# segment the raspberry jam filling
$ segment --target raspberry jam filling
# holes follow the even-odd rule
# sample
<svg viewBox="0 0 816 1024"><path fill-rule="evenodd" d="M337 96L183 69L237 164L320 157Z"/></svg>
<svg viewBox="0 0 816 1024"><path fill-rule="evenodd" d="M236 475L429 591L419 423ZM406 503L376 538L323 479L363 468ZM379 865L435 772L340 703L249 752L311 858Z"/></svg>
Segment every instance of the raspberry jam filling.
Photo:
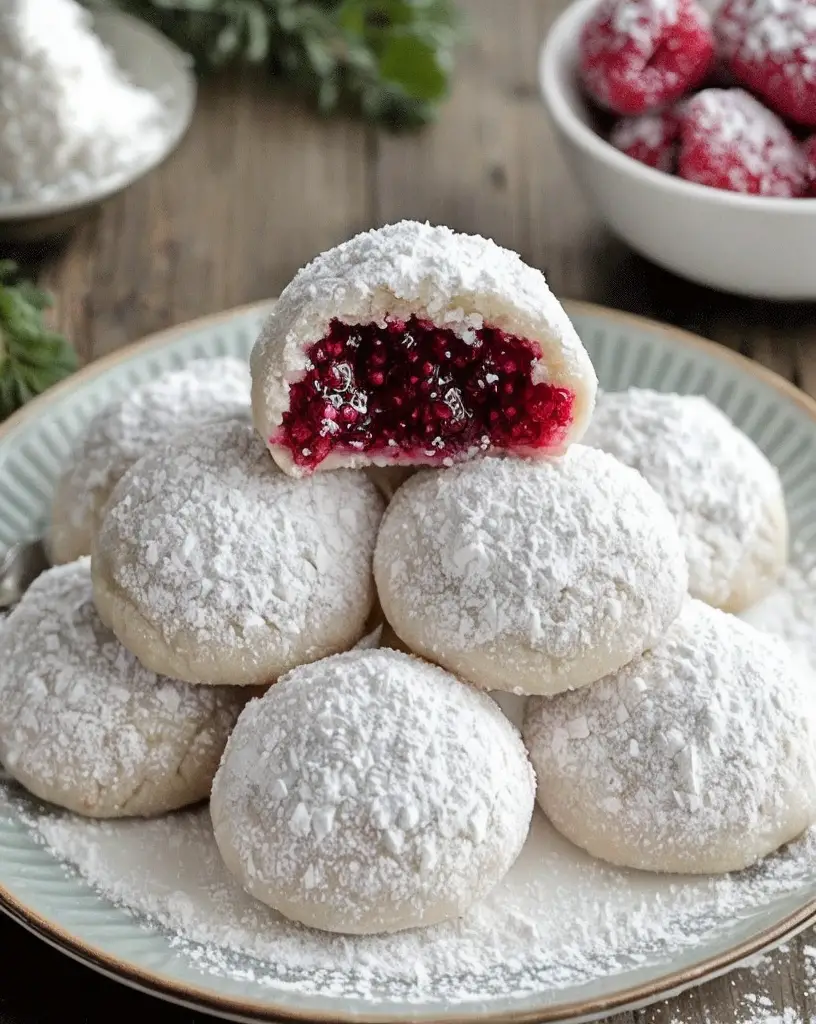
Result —
<svg viewBox="0 0 816 1024"><path fill-rule="evenodd" d="M408 322L393 320L384 325L350 325L334 320L327 335L308 350L312 368L290 388L290 407L273 442L289 449L297 466L314 469L330 452L383 454L399 460L445 461L472 449L550 448L561 442L572 419L574 395L567 390L531 380L532 366L539 350L535 344L489 327L470 332L467 338L412 317Z"/></svg>

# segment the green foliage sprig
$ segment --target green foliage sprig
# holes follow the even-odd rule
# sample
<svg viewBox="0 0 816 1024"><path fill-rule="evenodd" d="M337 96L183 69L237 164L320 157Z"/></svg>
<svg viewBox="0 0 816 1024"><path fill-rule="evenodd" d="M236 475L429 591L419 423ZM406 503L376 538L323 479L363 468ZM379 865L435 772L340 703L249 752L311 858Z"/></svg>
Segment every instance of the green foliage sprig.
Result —
<svg viewBox="0 0 816 1024"><path fill-rule="evenodd" d="M321 110L328 113L340 107L352 108L371 120L399 128L431 121L449 88L454 50L462 27L454 0L83 0L88 6L115 7L146 20L191 54L201 71L243 63L263 65L313 99Z"/></svg>
<svg viewBox="0 0 816 1024"><path fill-rule="evenodd" d="M43 323L43 311L51 305L50 296L29 282L19 279L16 265L10 261L0 261L0 420L5 419L25 403L76 369L77 359L74 350L63 336L48 329Z"/></svg>

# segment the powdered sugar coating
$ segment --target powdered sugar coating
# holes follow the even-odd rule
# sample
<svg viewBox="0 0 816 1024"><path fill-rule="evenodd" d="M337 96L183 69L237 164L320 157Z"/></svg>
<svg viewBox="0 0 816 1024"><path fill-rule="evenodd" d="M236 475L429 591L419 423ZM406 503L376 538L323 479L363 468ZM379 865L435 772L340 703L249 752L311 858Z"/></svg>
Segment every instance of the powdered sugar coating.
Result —
<svg viewBox="0 0 816 1024"><path fill-rule="evenodd" d="M638 115L668 106L700 82L710 68L714 53L714 42L709 15L696 0L603 0L594 9L582 28L580 41L579 68L583 85L592 98L605 109L624 115Z"/></svg>
<svg viewBox="0 0 816 1024"><path fill-rule="evenodd" d="M52 504L52 523L50 541L54 562L67 562L90 553L92 536L99 527L104 506L117 482L139 458L187 431L239 416L249 417L250 382L247 364L232 357L195 360L181 370L165 374L105 406L89 423L72 465L58 483Z"/></svg>
<svg viewBox="0 0 816 1024"><path fill-rule="evenodd" d="M362 637L375 597L371 565L376 534L384 503L376 487L364 474L340 472L298 481L281 474L248 423L231 421L188 434L139 461L121 480L112 496L93 550L94 593L101 616L149 668L196 683L249 685L269 682L295 666L350 647Z"/></svg>
<svg viewBox="0 0 816 1024"><path fill-rule="evenodd" d="M573 420L563 441L564 446L583 435L595 401L596 377L587 353L560 304L551 293L541 272L524 264L519 256L482 237L455 233L451 229L407 220L360 234L324 253L302 269L285 289L262 329L251 356L253 418L258 431L268 442L274 458L285 471L294 475L303 473L284 446L270 441L280 426L289 405L289 386L312 367L305 350L325 336L332 319L352 324L385 323L387 318L408 320L412 315L463 335L487 325L540 345L542 357L533 363L532 383L548 383L574 393ZM322 470L341 466L390 465L388 456L377 454L356 455L331 452L318 466Z"/></svg>
<svg viewBox="0 0 816 1024"><path fill-rule="evenodd" d="M679 176L696 183L735 192L780 197L797 197L803 194L806 186L804 157L796 141L780 119L743 89L705 89L683 104L678 169Z"/></svg>
<svg viewBox="0 0 816 1024"><path fill-rule="evenodd" d="M537 462L512 458L487 458L442 471L423 471L403 484L392 500L382 523L373 564L384 615L406 645L484 688L531 693L550 693L587 684L620 667L657 640L679 612L687 587L687 570L677 527L661 499L638 474L600 451L574 445L563 458Z"/></svg>
<svg viewBox="0 0 816 1024"><path fill-rule="evenodd" d="M816 125L816 6L812 0L726 0L717 13L715 27L721 52L733 74L750 89L760 95L781 115L808 125Z"/></svg>
<svg viewBox="0 0 816 1024"><path fill-rule="evenodd" d="M637 117L623 118L614 125L609 138L610 143L616 148L637 161L667 173L672 172L675 163L680 124L678 116L672 111L659 113L645 114Z"/></svg>
<svg viewBox="0 0 816 1024"><path fill-rule="evenodd" d="M500 884L462 917L435 926L385 935L351 937L315 931L292 923L248 895L225 867L213 837L209 809L184 812L147 822L97 822L56 814L18 796L14 787L0 784L0 815L47 845L50 854L69 864L110 902L138 916L140 925L167 933L174 952L217 985L223 980L256 985L283 998L307 998L326 994L364 1001L369 1016L396 1014L423 1001L427 1013L478 1012L491 1018L504 1010L491 1000L540 991L570 1002L565 988L617 975L621 986L627 985L626 972L660 964L664 973L674 968L679 953L698 954L702 935L737 941L741 923L785 894L807 899L816 866L816 829L746 871L733 875L686 876L680 886L667 876L613 867L581 851L555 832L539 810L534 812L531 831L519 857ZM776 596L750 612L756 625L809 647L816 670L816 573L812 572L813 554L805 545L793 552L796 561Z"/></svg>
<svg viewBox="0 0 816 1024"><path fill-rule="evenodd" d="M294 671L244 711L228 746L213 787L211 810L217 842L226 862L249 892L290 918L323 930L360 934L393 931L435 923L459 915L493 888L512 864L526 839L534 803L534 778L519 735L492 700L434 666L393 650L346 653Z"/></svg>
<svg viewBox="0 0 816 1024"><path fill-rule="evenodd" d="M0 759L10 774L36 795L84 815L99 817L144 816L164 813L206 797L230 732L248 697L233 688L200 688L158 676L141 665L102 623L93 605L89 560L84 558L72 564L51 569L36 580L0 630Z"/></svg>
<svg viewBox="0 0 816 1024"><path fill-rule="evenodd" d="M657 646L618 672L579 692L528 701L523 733L538 777L538 801L551 821L567 838L594 855L616 864L648 870L688 873L722 872L742 869L794 838L816 820L816 721L813 703L813 677L796 666L786 647L740 620L691 599Z"/></svg>
<svg viewBox="0 0 816 1024"><path fill-rule="evenodd" d="M788 550L788 527L782 485L776 470L752 441L704 397L663 394L648 390L632 389L622 393L605 393L600 397L594 419L586 437L586 443L603 450L640 472L661 496L677 521L689 568L689 588L691 595L729 611L742 611L769 593L785 569Z"/></svg>

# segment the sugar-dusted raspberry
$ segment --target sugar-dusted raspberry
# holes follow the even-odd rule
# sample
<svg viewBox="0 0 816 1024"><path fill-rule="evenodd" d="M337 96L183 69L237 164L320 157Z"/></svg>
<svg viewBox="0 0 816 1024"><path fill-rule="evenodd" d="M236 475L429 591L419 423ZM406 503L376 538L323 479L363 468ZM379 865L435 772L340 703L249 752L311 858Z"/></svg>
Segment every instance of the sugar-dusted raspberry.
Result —
<svg viewBox="0 0 816 1024"><path fill-rule="evenodd" d="M637 117L623 118L614 125L610 135L610 143L616 148L638 161L656 169L670 173L674 170L680 127L680 119L674 111L667 111L662 113L646 114Z"/></svg>
<svg viewBox="0 0 816 1024"><path fill-rule="evenodd" d="M816 126L816 2L812 0L726 0L716 17L715 30L722 57L737 79L761 97L779 114L803 124Z"/></svg>
<svg viewBox="0 0 816 1024"><path fill-rule="evenodd" d="M712 64L714 56L714 38L709 16L696 0L603 0L583 28L580 43L580 73L586 90L602 107L623 115L635 115L667 106L679 98L703 79Z"/></svg>
<svg viewBox="0 0 816 1024"><path fill-rule="evenodd" d="M779 118L743 89L706 89L685 102L682 109L678 171L681 177L700 184L736 192L768 196L785 197L801 196L805 189L805 159L796 141Z"/></svg>
<svg viewBox="0 0 816 1024"><path fill-rule="evenodd" d="M803 146L807 165L806 173L808 182L808 187L805 194L809 197L816 198L816 134L807 140Z"/></svg>

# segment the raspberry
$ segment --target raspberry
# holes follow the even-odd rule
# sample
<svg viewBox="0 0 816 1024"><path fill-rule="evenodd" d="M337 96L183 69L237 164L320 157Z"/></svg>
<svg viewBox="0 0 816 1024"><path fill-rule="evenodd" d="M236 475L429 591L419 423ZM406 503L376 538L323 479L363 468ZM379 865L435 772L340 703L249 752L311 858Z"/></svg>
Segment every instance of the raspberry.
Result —
<svg viewBox="0 0 816 1024"><path fill-rule="evenodd" d="M816 134L807 140L804 145L804 152L807 163L807 167L806 174L808 183L808 187L805 194L810 197L816 198Z"/></svg>
<svg viewBox="0 0 816 1024"><path fill-rule="evenodd" d="M419 453L442 462L475 448L545 448L562 439L573 418L574 394L545 382L533 383L531 369L537 345L489 326L475 330L473 338L465 340L446 328L412 318L406 322L389 321L384 324L351 325L332 320L329 333L308 350L313 369L290 387L290 404L276 442L288 446L297 465L314 469L331 451L391 453L412 457Z"/></svg>
<svg viewBox="0 0 816 1024"><path fill-rule="evenodd" d="M614 126L610 135L610 143L615 147L637 161L659 170L670 173L674 170L680 127L680 119L672 110L663 113L645 114L638 117L621 119Z"/></svg>
<svg viewBox="0 0 816 1024"><path fill-rule="evenodd" d="M715 30L723 59L738 80L762 98L782 116L806 125L816 126L816 3L812 0L726 0L716 17Z"/></svg>
<svg viewBox="0 0 816 1024"><path fill-rule="evenodd" d="M796 141L779 118L742 89L707 89L688 100L682 107L678 174L685 179L712 187L736 192L768 196L787 197L801 196L805 189L805 159Z"/></svg>
<svg viewBox="0 0 816 1024"><path fill-rule="evenodd" d="M601 106L619 114L636 115L669 105L702 81L712 64L714 55L714 38L708 15L696 0L604 0L583 28L580 43L580 72L585 89Z"/></svg>

